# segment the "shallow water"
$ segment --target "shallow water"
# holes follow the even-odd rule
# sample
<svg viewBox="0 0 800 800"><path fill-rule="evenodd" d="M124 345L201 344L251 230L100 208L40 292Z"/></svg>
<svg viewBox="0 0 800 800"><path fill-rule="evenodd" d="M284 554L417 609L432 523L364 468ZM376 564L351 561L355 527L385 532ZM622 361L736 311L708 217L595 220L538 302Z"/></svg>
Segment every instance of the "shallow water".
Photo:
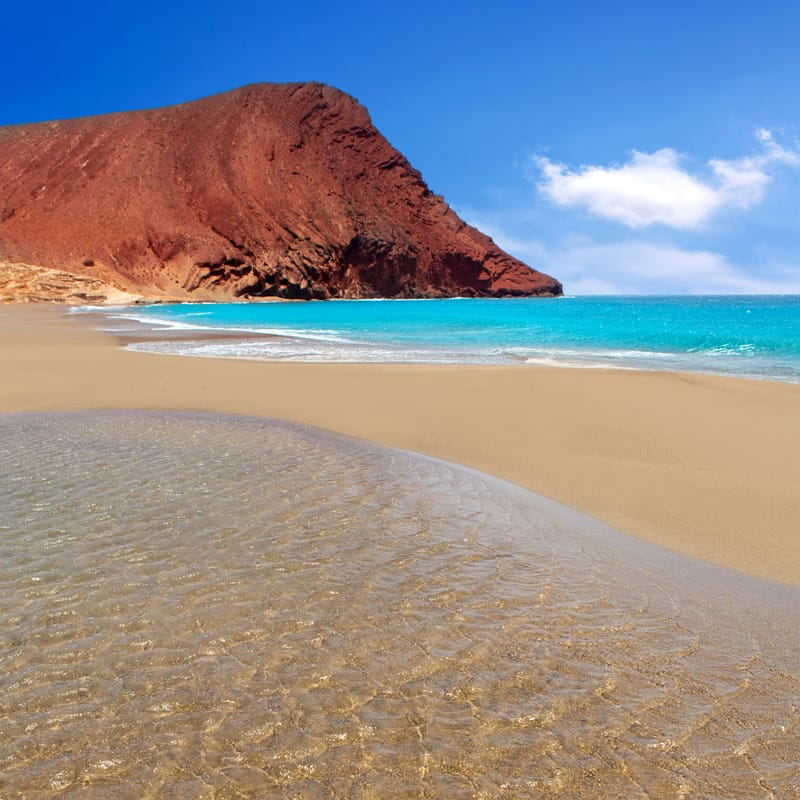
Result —
<svg viewBox="0 0 800 800"><path fill-rule="evenodd" d="M112 412L0 416L0 798L299 798L800 797L800 648L797 631L800 591L708 567L633 541L537 496L460 468L294 426L257 420L195 414Z"/></svg>

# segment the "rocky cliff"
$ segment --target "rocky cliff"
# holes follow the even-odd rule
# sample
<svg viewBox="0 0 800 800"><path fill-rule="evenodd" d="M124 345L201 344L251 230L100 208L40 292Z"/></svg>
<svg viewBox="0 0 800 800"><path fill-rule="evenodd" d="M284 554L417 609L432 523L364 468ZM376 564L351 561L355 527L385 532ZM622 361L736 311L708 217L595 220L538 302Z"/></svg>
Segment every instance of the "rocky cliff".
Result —
<svg viewBox="0 0 800 800"><path fill-rule="evenodd" d="M176 299L226 299L256 297L319 298L555 295L561 292L560 283L510 257L479 231L465 224L373 126L366 110L350 96L321 84L256 84L186 104L152 110L0 128L0 261L55 269L131 292Z"/></svg>

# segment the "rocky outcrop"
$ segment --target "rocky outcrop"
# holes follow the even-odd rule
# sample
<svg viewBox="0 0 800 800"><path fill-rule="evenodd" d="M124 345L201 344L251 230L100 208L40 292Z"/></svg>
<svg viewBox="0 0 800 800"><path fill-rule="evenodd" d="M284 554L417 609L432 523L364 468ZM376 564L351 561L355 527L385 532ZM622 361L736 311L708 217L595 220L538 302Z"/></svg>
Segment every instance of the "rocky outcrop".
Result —
<svg viewBox="0 0 800 800"><path fill-rule="evenodd" d="M349 96L324 84L301 84L259 84L185 104L153 110L0 128L0 261L24 263L86 277L134 293L177 299L227 299L257 297L320 298L560 295L561 284L504 253L488 237L463 222L373 126L365 109Z"/></svg>
<svg viewBox="0 0 800 800"><path fill-rule="evenodd" d="M95 278L59 270L18 263L0 263L0 304L39 302L56 302L68 305L93 305L128 304L148 301L146 297L122 291L111 285Z"/></svg>

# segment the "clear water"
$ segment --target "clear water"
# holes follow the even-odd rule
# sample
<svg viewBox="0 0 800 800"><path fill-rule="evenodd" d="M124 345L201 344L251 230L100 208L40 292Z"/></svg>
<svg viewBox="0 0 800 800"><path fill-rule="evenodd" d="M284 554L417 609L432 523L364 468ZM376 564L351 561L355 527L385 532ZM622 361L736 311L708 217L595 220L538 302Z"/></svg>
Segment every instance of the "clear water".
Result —
<svg viewBox="0 0 800 800"><path fill-rule="evenodd" d="M800 693L799 590L748 579L626 539L584 517L507 484L446 464L297 427L257 420L193 414L89 413L0 416L0 797L5 798L581 798L797 798L800 794Z"/></svg>
<svg viewBox="0 0 800 800"><path fill-rule="evenodd" d="M516 300L334 301L323 303L201 304L158 305L115 310L113 326L119 328L135 322L185 331L183 338L133 343L134 349L190 355L271 360L525 364L676 370L800 382L800 296L727 297L578 297ZM191 341L192 331L231 333L227 339Z"/></svg>

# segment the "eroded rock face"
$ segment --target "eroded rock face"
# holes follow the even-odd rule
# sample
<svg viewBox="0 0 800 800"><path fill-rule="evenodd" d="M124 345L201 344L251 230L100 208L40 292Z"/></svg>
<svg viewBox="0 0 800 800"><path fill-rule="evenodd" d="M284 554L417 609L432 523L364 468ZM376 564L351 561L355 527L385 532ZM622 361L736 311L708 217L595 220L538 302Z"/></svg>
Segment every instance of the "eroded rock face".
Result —
<svg viewBox="0 0 800 800"><path fill-rule="evenodd" d="M365 109L349 96L323 84L256 84L190 103L153 110L0 128L0 261L22 262L88 276L128 291L178 299L227 299L252 297L319 298L560 295L560 283L510 257L483 234L463 222L373 126Z"/></svg>
<svg viewBox="0 0 800 800"><path fill-rule="evenodd" d="M54 302L70 305L90 305L128 304L147 301L146 297L122 291L106 282L84 275L76 274L60 270L19 263L0 262L0 305L9 303Z"/></svg>

